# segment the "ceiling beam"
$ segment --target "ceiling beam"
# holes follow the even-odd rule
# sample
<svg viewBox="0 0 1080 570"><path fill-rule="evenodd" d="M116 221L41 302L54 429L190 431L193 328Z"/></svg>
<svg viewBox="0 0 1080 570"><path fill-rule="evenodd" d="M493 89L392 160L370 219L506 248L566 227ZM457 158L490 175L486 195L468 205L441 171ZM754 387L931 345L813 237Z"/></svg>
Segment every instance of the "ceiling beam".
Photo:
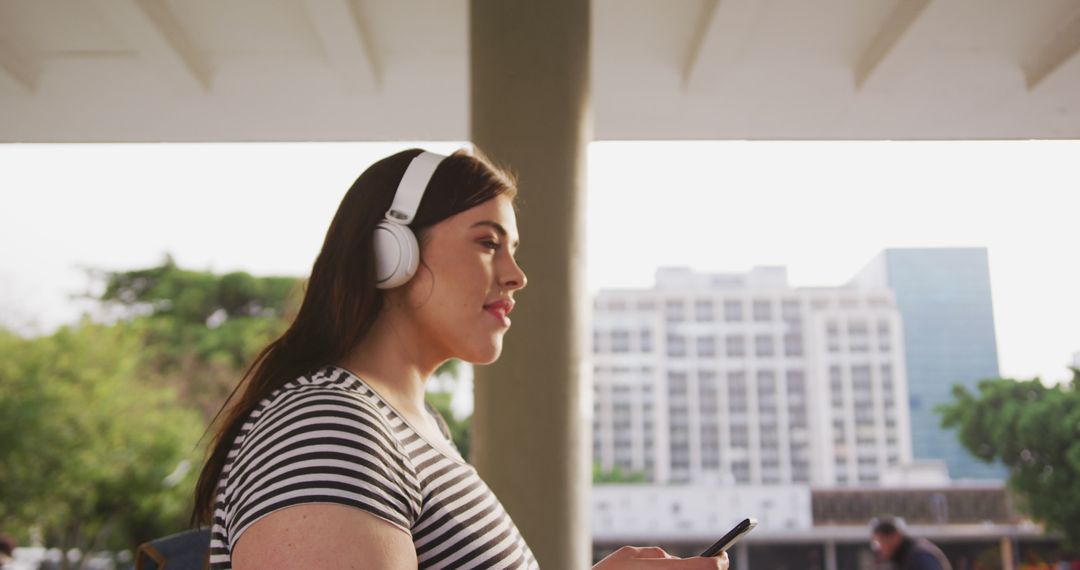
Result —
<svg viewBox="0 0 1080 570"><path fill-rule="evenodd" d="M31 61L9 41L0 38L0 75L5 76L25 94L32 94L36 88L37 76L35 68Z"/></svg>
<svg viewBox="0 0 1080 570"><path fill-rule="evenodd" d="M374 57L369 34L365 33L363 22L350 0L305 0L304 4L321 42L328 62L341 80L342 86L347 93L369 92L379 87L379 71Z"/></svg>
<svg viewBox="0 0 1080 570"><path fill-rule="evenodd" d="M855 80L856 88L861 89L873 75L882 68L887 61L896 51L896 47L930 2L930 0L899 0L890 15L883 24L869 46L863 53L859 59L855 69Z"/></svg>
<svg viewBox="0 0 1080 570"><path fill-rule="evenodd" d="M748 37L752 32L759 13L767 3L767 0L708 0L698 32L694 39L684 68L683 79L684 86L687 90L710 85L715 85L736 60Z"/></svg>
<svg viewBox="0 0 1080 570"><path fill-rule="evenodd" d="M1080 10L1079 8L1065 24L1023 67L1028 89L1032 91L1045 84L1044 80L1077 56L1080 51Z"/></svg>
<svg viewBox="0 0 1080 570"><path fill-rule="evenodd" d="M162 0L93 0L94 5L130 43L139 56L151 61L155 70L163 71L179 84L195 87L198 91L209 92L211 85L210 67Z"/></svg>

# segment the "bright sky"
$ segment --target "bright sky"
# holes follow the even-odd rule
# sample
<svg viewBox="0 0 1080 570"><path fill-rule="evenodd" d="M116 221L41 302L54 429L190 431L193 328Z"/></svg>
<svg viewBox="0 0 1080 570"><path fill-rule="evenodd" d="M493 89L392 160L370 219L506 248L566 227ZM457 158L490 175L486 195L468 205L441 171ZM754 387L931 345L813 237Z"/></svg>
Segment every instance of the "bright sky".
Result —
<svg viewBox="0 0 1080 570"><path fill-rule="evenodd" d="M840 285L886 247L988 246L1002 375L1061 380L1080 340L1080 141L1008 142L602 142L589 147L588 290L611 287L649 287L657 265L686 265L704 271L744 271L755 265L786 265L793 285ZM374 160L411 145L360 143L294 143L284 144L56 145L0 145L0 323L26 331L45 331L77 317L81 306L68 298L88 285L79 267L125 269L154 265L169 251L182 266L220 271L239 269L258 274L307 275L341 195L363 169ZM458 144L419 144L434 151L449 152Z"/></svg>

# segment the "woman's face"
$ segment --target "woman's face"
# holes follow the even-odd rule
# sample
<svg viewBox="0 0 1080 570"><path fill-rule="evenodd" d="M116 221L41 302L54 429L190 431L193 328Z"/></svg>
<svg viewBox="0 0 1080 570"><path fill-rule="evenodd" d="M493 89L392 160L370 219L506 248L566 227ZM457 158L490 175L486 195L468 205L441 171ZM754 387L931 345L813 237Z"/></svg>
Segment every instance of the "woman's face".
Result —
<svg viewBox="0 0 1080 570"><path fill-rule="evenodd" d="M503 336L511 324L506 315L512 307L514 294L526 285L526 277L514 258L519 239L515 215L511 199L502 194L488 201L446 219L428 228L421 244L421 264L415 276L405 286L407 309L422 343L438 359L458 358L471 363L491 363L501 354Z"/></svg>

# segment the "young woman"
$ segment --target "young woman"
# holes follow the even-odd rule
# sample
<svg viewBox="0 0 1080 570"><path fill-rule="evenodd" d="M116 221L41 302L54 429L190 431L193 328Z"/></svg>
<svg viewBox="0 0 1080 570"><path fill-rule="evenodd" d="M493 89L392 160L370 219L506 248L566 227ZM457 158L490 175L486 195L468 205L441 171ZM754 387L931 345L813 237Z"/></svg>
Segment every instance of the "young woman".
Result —
<svg viewBox="0 0 1080 570"><path fill-rule="evenodd" d="M261 352L223 412L209 457L198 482L193 520L212 525L210 568L261 569L292 568L538 568L536 560L501 504L452 444L442 418L424 400L425 383L442 363L452 358L487 364L498 359L517 293L528 281L514 257L518 244L514 180L481 156L459 151L448 158L414 149L379 160L362 174L344 197L313 267L300 310L288 330ZM674 559L658 548L624 548L602 561L596 568L727 568L727 558Z"/></svg>

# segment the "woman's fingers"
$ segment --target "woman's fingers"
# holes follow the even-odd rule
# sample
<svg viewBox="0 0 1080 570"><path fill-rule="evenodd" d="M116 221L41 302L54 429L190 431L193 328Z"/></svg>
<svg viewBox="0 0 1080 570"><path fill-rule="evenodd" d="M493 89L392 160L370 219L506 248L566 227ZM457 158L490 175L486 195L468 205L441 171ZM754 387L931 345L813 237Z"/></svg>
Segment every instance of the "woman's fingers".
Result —
<svg viewBox="0 0 1080 570"><path fill-rule="evenodd" d="M657 559L639 558L633 559L634 564L629 567L644 570L728 570L729 566L726 554L718 557L699 557L679 559L680 558Z"/></svg>
<svg viewBox="0 0 1080 570"><path fill-rule="evenodd" d="M660 547L641 547L637 549L636 556L638 558L647 558L654 559L652 558L666 559L672 557Z"/></svg>
<svg viewBox="0 0 1080 570"><path fill-rule="evenodd" d="M623 546L596 565L593 569L630 570L729 570L728 556L726 552L716 557L698 557L681 559L670 555L660 547L641 547Z"/></svg>

